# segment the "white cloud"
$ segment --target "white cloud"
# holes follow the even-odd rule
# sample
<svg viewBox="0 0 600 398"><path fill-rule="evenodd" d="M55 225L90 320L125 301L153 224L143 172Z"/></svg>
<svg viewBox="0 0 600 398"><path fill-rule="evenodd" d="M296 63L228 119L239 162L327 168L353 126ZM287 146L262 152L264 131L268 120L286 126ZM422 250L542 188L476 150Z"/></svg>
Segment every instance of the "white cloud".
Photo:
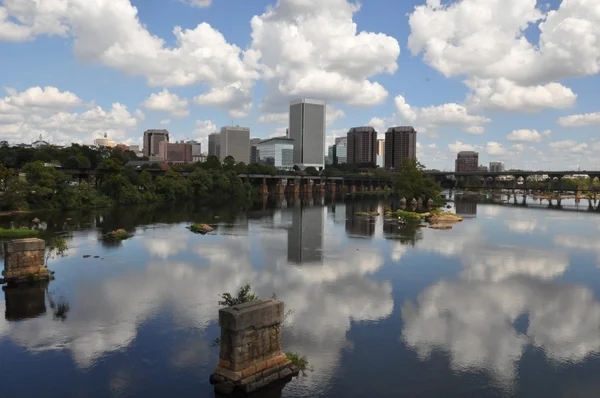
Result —
<svg viewBox="0 0 600 398"><path fill-rule="evenodd" d="M579 153L583 152L588 149L588 144L584 143L578 143L573 140L560 140L562 141L557 141L549 143L548 146L552 149L563 151L566 151L574 153Z"/></svg>
<svg viewBox="0 0 600 398"><path fill-rule="evenodd" d="M217 103L222 107L238 106L239 98L234 96L232 105L223 99L216 101L217 93L231 91L231 87L236 87L245 97L245 104L251 102L250 97L254 81L260 77L252 65L252 54L244 54L240 48L227 42L222 34L204 22L191 29L183 29L177 26L173 28L176 44L168 47L164 39L150 33L138 18L137 9L127 0L72 0L58 1L6 0L0 10L0 38L18 40L34 39L36 35L70 35L74 39L73 51L82 61L97 62L109 67L120 70L129 75L145 77L151 86L188 86L203 83L209 87L206 102ZM13 23L9 18L16 20L18 24Z"/></svg>
<svg viewBox="0 0 600 398"><path fill-rule="evenodd" d="M558 118L558 124L564 127L582 127L600 125L600 112L592 113L571 115L564 117Z"/></svg>
<svg viewBox="0 0 600 398"><path fill-rule="evenodd" d="M558 83L549 83L545 85L525 86L518 85L513 82L503 78L497 79L471 79L466 81L467 86L472 90L467 99L467 103L475 109L497 110L524 113L535 113L547 108L556 109L564 109L573 107L576 104L577 96L572 90Z"/></svg>
<svg viewBox="0 0 600 398"><path fill-rule="evenodd" d="M457 142L448 145L448 149L449 148L451 152L457 153L463 151L475 151L476 147L470 144L467 144L460 141L455 141Z"/></svg>
<svg viewBox="0 0 600 398"><path fill-rule="evenodd" d="M239 84L232 84L225 87L215 88L204 94L194 97L194 101L197 105L221 107L228 108L228 112L231 117L238 118L242 118L248 115L252 108L251 93L249 89Z"/></svg>
<svg viewBox="0 0 600 398"><path fill-rule="evenodd" d="M597 39L600 34L600 15L595 2L583 0L562 1L559 8L545 15L538 9L536 0L463 0L448 5L435 1L428 1L426 5L417 6L409 18L411 29L408 46L414 54L424 53L424 61L448 77L466 74L487 79L505 78L521 85L529 85L547 82L567 77L592 75L600 72L600 47ZM540 22L539 27L540 32L539 45L528 42L524 34L525 29Z"/></svg>
<svg viewBox="0 0 600 398"><path fill-rule="evenodd" d="M359 105L381 104L389 94L382 85L369 79L380 73L395 73L398 67L396 62L400 53L400 46L395 38L379 33L358 32L353 17L360 7L346 0L325 0L317 2L308 2L304 0L279 0L276 6L268 8L265 13L252 19L252 43L248 58L253 57L266 82L267 94L260 109L267 112L280 112L291 98L313 97Z"/></svg>
<svg viewBox="0 0 600 398"><path fill-rule="evenodd" d="M10 89L6 91L11 95L0 100L0 139L13 143L30 142L41 134L46 140L54 144L89 143L95 138L105 133L117 141L126 139L126 131L136 129L140 121L144 119L144 115L140 110L136 110L132 116L126 106L119 103L114 103L109 111L99 106L95 106L82 113L69 113L65 111L83 104L82 100L71 92L60 92L57 88L49 87L42 89L38 87L33 87L20 93Z"/></svg>
<svg viewBox="0 0 600 398"><path fill-rule="evenodd" d="M192 134L194 140L200 141L203 148L208 148L208 135L219 131L217 127L211 120L196 120L195 124L195 128Z"/></svg>
<svg viewBox="0 0 600 398"><path fill-rule="evenodd" d="M547 130L541 133L536 130L521 129L517 130L513 130L506 138L508 141L515 142L540 142L543 138L551 135L551 131Z"/></svg>
<svg viewBox="0 0 600 398"><path fill-rule="evenodd" d="M279 112L277 113L266 113L260 116L257 121L258 123L273 124L277 124L288 123L289 121L289 113L287 112Z"/></svg>
<svg viewBox="0 0 600 398"><path fill-rule="evenodd" d="M76 95L68 91L61 92L57 87L32 87L22 92L18 92L10 88L5 89L9 95L0 99L0 114L38 113L49 112L63 111L72 109L83 104L83 101Z"/></svg>
<svg viewBox="0 0 600 398"><path fill-rule="evenodd" d="M507 150L506 149L503 145L496 142L488 142L484 148L486 152L490 155L495 156L503 156L507 154Z"/></svg>
<svg viewBox="0 0 600 398"><path fill-rule="evenodd" d="M346 117L346 115L344 111L335 107L335 106L331 105L327 105L326 110L326 122L327 126L333 125L335 122Z"/></svg>
<svg viewBox="0 0 600 398"><path fill-rule="evenodd" d="M466 127L465 131L470 134L475 135L481 135L485 132L485 128L482 126L471 126L467 128Z"/></svg>
<svg viewBox="0 0 600 398"><path fill-rule="evenodd" d="M558 9L545 14L537 7L537 0L461 0L448 4L443 4L437 0L430 0L424 5L416 6L409 18L411 30L408 45L413 54L423 53L424 61L447 77L467 75L467 84L475 90L470 96L471 102L487 108L523 112L535 112L545 108L567 108L574 105L576 96L571 90L555 82L562 78L594 75L600 72L600 17L596 3L585 0L562 1ZM524 33L530 27L539 29L539 43L530 43Z"/></svg>
<svg viewBox="0 0 600 398"><path fill-rule="evenodd" d="M188 100L180 98L178 94L170 93L166 88L159 93L152 93L149 98L145 100L142 104L146 109L150 110L168 112L174 117L178 118L187 117L190 113L188 109Z"/></svg>
<svg viewBox="0 0 600 398"><path fill-rule="evenodd" d="M483 125L492 121L488 117L471 114L465 106L454 103L448 103L437 106L432 106L420 108L409 105L403 96L398 95L395 100L396 113L390 118L372 118L369 123L381 132L385 132L385 125L391 125L406 124L414 126L419 133L428 135L435 136L439 129L452 126L460 127L469 133L479 135L485 131Z"/></svg>
<svg viewBox="0 0 600 398"><path fill-rule="evenodd" d="M172 122L171 121L170 119L163 119L165 120L161 120L159 123L162 125L168 125Z"/></svg>
<svg viewBox="0 0 600 398"><path fill-rule="evenodd" d="M197 7L202 8L208 7L212 4L212 0L180 0L183 2L193 7Z"/></svg>

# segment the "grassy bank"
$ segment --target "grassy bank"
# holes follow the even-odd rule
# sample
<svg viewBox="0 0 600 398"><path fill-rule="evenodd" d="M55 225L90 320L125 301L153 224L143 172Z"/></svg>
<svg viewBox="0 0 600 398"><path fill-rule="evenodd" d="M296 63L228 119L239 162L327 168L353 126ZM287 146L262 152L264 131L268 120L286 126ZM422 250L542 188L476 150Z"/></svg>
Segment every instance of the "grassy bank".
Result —
<svg viewBox="0 0 600 398"><path fill-rule="evenodd" d="M39 236L39 231L35 230L25 229L8 229L0 228L0 239L13 239L28 238L35 237Z"/></svg>

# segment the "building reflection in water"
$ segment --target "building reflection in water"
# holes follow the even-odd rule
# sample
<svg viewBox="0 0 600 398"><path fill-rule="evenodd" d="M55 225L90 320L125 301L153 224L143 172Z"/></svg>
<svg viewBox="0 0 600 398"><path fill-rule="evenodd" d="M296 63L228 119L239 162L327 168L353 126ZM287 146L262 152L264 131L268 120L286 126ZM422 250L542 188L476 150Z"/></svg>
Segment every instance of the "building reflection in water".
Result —
<svg viewBox="0 0 600 398"><path fill-rule="evenodd" d="M312 207L303 203L296 202L295 206L292 209L292 225L288 232L288 261L297 264L313 263L318 264L322 264L323 260L323 240L324 218L324 207L320 206Z"/></svg>
<svg viewBox="0 0 600 398"><path fill-rule="evenodd" d="M329 218L332 219L334 224L345 224L347 215L346 214L346 203L331 203L328 207Z"/></svg>
<svg viewBox="0 0 600 398"><path fill-rule="evenodd" d="M474 201L458 200L454 202L456 214L465 218L472 218L476 217L477 213L477 203Z"/></svg>
<svg viewBox="0 0 600 398"><path fill-rule="evenodd" d="M49 281L41 281L37 283L13 285L8 285L3 287L5 298L5 319L8 321L18 321L37 317L46 313L45 294Z"/></svg>
<svg viewBox="0 0 600 398"><path fill-rule="evenodd" d="M357 216L357 212L378 212L378 203L360 202L346 202L346 232L349 237L372 237L375 232L375 226L376 222L375 218L371 217Z"/></svg>

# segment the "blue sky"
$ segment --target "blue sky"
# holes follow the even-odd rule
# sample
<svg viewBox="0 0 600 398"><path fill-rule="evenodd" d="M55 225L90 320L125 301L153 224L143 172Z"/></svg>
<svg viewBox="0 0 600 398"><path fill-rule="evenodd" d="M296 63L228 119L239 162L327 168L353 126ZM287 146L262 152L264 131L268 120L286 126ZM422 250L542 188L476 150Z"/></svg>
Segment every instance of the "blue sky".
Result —
<svg viewBox="0 0 600 398"><path fill-rule="evenodd" d="M600 106L596 100L600 79L600 4L582 0L539 2L532 0L391 1L370 0L358 5L347 0L96 0L0 0L0 84L7 90L0 102L0 139L27 143L41 134L53 143L88 142L106 132L118 142L140 144L144 129L167 128L175 139L199 139L206 143L206 135L230 123L251 127L251 136L267 138L285 131L286 104L293 98L314 97L328 100L328 143L351 127L371 124L382 134L390 125L414 125L419 133L419 159L429 167L451 169L457 150L479 150L481 164L500 159L510 167L600 169L599 143L595 142L600 124Z"/></svg>

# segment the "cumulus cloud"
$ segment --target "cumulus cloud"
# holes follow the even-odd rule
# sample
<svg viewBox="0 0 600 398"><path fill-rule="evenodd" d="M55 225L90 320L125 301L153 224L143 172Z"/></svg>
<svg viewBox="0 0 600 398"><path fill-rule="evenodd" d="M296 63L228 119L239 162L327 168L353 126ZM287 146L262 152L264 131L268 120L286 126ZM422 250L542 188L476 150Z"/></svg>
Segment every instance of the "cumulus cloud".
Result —
<svg viewBox="0 0 600 398"><path fill-rule="evenodd" d="M61 92L58 88L49 86L44 88L38 87L32 87L22 92L18 92L11 88L6 88L7 96L0 99L0 115L5 114L38 113L64 111L72 109L83 104L83 101L76 95L68 91Z"/></svg>
<svg viewBox="0 0 600 398"><path fill-rule="evenodd" d="M183 2L193 7L197 7L202 8L208 7L212 4L212 0L180 0Z"/></svg>
<svg viewBox="0 0 600 398"><path fill-rule="evenodd" d="M564 127L580 127L593 126L600 125L600 112L592 113L571 115L559 118L558 120L558 124Z"/></svg>
<svg viewBox="0 0 600 398"><path fill-rule="evenodd" d="M215 123L210 120L196 120L195 124L195 128L192 134L195 140L200 141L203 148L208 148L208 136L213 133L218 132L218 129Z"/></svg>
<svg viewBox="0 0 600 398"><path fill-rule="evenodd" d="M424 61L447 77L468 75L466 83L473 91L470 96L472 101L487 108L526 112L534 112L544 108L566 108L575 104L576 96L571 90L553 81L569 77L594 75L600 71L600 44L600 15L597 11L595 3L584 0L562 1L558 9L545 14L537 7L537 0L462 0L448 4L433 0L416 7L409 17L411 30L408 45L413 54L423 54ZM538 43L529 43L524 31L531 27L537 27L540 33ZM507 15L506 9L512 10Z"/></svg>
<svg viewBox="0 0 600 398"><path fill-rule="evenodd" d="M73 0L57 1L7 0L0 9L0 38L16 40L28 40L40 35L67 35L72 36L74 53L83 61L99 63L131 75L145 77L150 86L179 87L203 83L210 88L204 99L206 103L229 108L239 106L239 96L243 94L245 107L251 102L251 90L259 74L250 64L251 57L247 58L240 48L227 42L222 34L206 23L201 23L193 29L183 29L177 26L173 30L176 45L168 46L164 39L150 33L139 19L136 9L129 0ZM232 91L238 91L233 96Z"/></svg>
<svg viewBox="0 0 600 398"><path fill-rule="evenodd" d="M464 143L461 141L455 141L455 142L448 145L448 148L453 152L457 153L463 151L475 151L476 147L473 145Z"/></svg>
<svg viewBox="0 0 600 398"><path fill-rule="evenodd" d="M547 130L541 133L536 130L520 129L519 130L515 130L509 134L506 138L508 141L515 142L540 142L543 138L551 135L551 131Z"/></svg>
<svg viewBox="0 0 600 398"><path fill-rule="evenodd" d="M507 154L507 150L506 149L502 144L495 142L487 142L484 148L486 152L490 155L497 156L503 156Z"/></svg>
<svg viewBox="0 0 600 398"><path fill-rule="evenodd" d="M506 111L522 113L535 113L545 109L564 109L573 107L576 104L577 96L572 90L558 83L549 83L545 85L525 86L520 86L511 81L503 78L495 79L476 79L466 80L467 86L472 90L467 97L467 103L475 109L480 109Z"/></svg>
<svg viewBox="0 0 600 398"><path fill-rule="evenodd" d="M397 69L397 59L400 53L400 46L395 38L379 33L359 32L353 18L360 6L346 0L326 0L310 3L303 0L280 0L274 7L270 7L262 15L254 17L251 22L252 34L251 54L266 83L267 93L260 109L266 112L281 112L291 98L313 97L359 105L370 105L381 104L389 95L382 85L369 79L380 73L395 73Z"/></svg>
<svg viewBox="0 0 600 398"><path fill-rule="evenodd" d="M549 143L548 147L555 150L568 151L574 153L580 153L586 151L588 147L588 143L579 143L573 140L560 140L562 141L557 141Z"/></svg>
<svg viewBox="0 0 600 398"><path fill-rule="evenodd" d="M142 106L149 110L168 112L174 117L180 118L189 116L190 113L188 109L188 100L180 98L179 95L169 92L168 89L165 89L159 93L154 93L142 103Z"/></svg>
<svg viewBox="0 0 600 398"><path fill-rule="evenodd" d="M21 93L9 89L10 96L0 99L0 139L11 143L30 142L41 134L44 138L54 144L67 145L74 142L79 143L89 143L95 138L106 133L113 139L131 143L126 137L126 132L137 128L140 121L144 120L144 114L137 109L132 115L125 105L118 103L113 103L111 109L107 110L99 106L94 106L82 113L65 111L83 104L82 100L74 94L69 92L62 92L56 88L52 87L41 88L33 87Z"/></svg>

